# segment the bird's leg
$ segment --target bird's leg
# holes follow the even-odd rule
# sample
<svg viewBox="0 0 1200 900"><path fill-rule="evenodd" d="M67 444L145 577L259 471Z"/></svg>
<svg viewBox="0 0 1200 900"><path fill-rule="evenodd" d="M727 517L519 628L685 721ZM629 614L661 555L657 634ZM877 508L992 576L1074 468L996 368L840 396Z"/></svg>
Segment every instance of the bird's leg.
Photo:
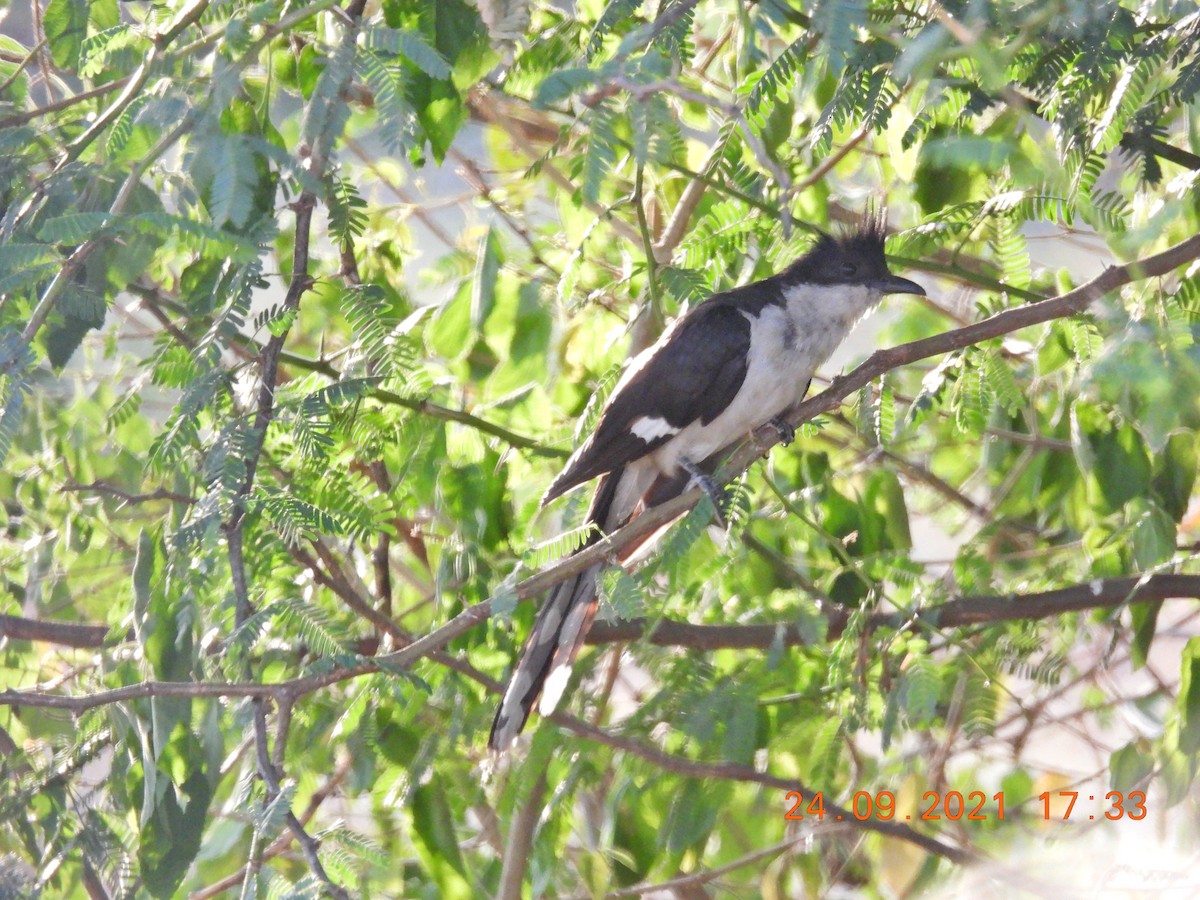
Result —
<svg viewBox="0 0 1200 900"><path fill-rule="evenodd" d="M783 446L787 446L794 442L795 436L795 428L781 416L776 416L769 420L768 424L775 428Z"/></svg>
<svg viewBox="0 0 1200 900"><path fill-rule="evenodd" d="M686 458L681 458L679 462L680 467L688 474L691 480L688 487L694 484L702 489L708 496L713 504L717 523L723 528L727 526L724 510L728 500L728 496L718 483L695 464Z"/></svg>

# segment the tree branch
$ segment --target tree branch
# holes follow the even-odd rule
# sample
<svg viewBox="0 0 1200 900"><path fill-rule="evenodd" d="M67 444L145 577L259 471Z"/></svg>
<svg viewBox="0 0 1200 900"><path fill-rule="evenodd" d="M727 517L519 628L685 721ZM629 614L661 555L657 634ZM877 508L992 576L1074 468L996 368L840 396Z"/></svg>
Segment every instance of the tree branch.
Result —
<svg viewBox="0 0 1200 900"><path fill-rule="evenodd" d="M301 825L307 826L319 808L341 785L349 773L353 760L348 754L340 762L330 777L311 797L304 811L297 818ZM188 900L209 900L242 883L247 876L248 868L244 867L236 872L205 888L190 894ZM289 848L295 836L289 832L280 835L262 854L262 861L277 857Z"/></svg>
<svg viewBox="0 0 1200 900"><path fill-rule="evenodd" d="M244 459L245 476L235 495L233 509L224 525L235 600L235 622L240 627L252 613L244 555L245 500L252 490L265 444L267 432L275 413L275 395L281 352L291 330L288 326L272 336L262 349L258 361L260 382L251 434L251 445ZM281 307L287 311L298 311L301 299L314 283L309 270L312 221L318 197L309 189L304 189L292 205L295 213L295 236L288 287ZM274 801L281 792L280 773L270 755L265 697L257 693L252 700L254 734L258 772L265 786L268 802ZM286 815L286 824L300 846L311 872L337 900L349 900L349 894L328 875L319 856L318 842L310 835L289 806ZM301 148L309 169L319 180L324 174L333 145L332 135L320 133L311 147ZM358 22L366 0L353 0L349 9L350 23L341 38L344 44L352 44L358 36ZM334 94L344 91L350 76L347 71ZM280 707L290 708L292 700L285 694ZM248 658L243 668L244 674L249 679L251 666ZM277 748L276 759L283 759L283 748Z"/></svg>
<svg viewBox="0 0 1200 900"><path fill-rule="evenodd" d="M59 488L60 493L81 492L91 492L113 496L127 503L136 504L161 500L169 500L175 502L187 504L193 504L198 501L195 497L168 490L161 487L150 493L131 493L106 482L97 480L87 484L70 481Z"/></svg>
<svg viewBox="0 0 1200 900"><path fill-rule="evenodd" d="M538 774L509 826L508 837L503 857L501 878L496 900L521 900L523 882L547 786L547 773L543 768Z"/></svg>
<svg viewBox="0 0 1200 900"><path fill-rule="evenodd" d="M811 839L812 835L810 831L805 831L769 847L753 851L723 865L657 883L642 882L606 894L606 900L616 900L616 898L639 897L646 895L683 897L692 895L678 893L679 889L690 888L706 884L728 873L755 863L778 856ZM582 896L578 900L586 900Z"/></svg>
<svg viewBox="0 0 1200 900"><path fill-rule="evenodd" d="M411 646L381 658L379 662L387 661L386 668L374 661L272 685L258 684L146 682L81 697L65 697L14 691L0 692L0 706L33 706L66 709L79 712L106 704L148 697L174 696L199 697L244 696L259 698L273 697L280 702L292 702L298 697L330 685L380 671L388 671L416 660ZM747 767L728 764L710 764L679 757L632 739L611 735L577 718L561 712L550 717L552 721L586 739L630 753L667 770L696 777L710 777L751 782L786 790L807 790L798 782L757 772ZM851 813L835 805L825 804L832 817L842 813L845 822L913 843L932 853L957 861L967 859L965 852L922 834L901 823L871 821L857 822ZM421 654L464 675L496 695L502 692L502 685L457 657L437 650ZM395 624L388 630L395 635L403 635Z"/></svg>
<svg viewBox="0 0 1200 900"><path fill-rule="evenodd" d="M1038 593L964 597L913 612L878 613L869 617L862 627L866 634L884 628L915 631L925 627L952 628L1021 620L1028 621L1043 619L1067 613L1120 606L1129 603L1158 602L1170 599L1200 598L1200 575L1156 574L1098 581ZM585 641L598 645L616 642L645 640L651 644L708 651L723 649L768 649L774 646L803 646L812 644L797 625L787 623L733 626L697 625L670 619L640 619L613 623L595 622ZM835 640L843 634L851 616L841 607L828 610L825 640Z"/></svg>
<svg viewBox="0 0 1200 900"><path fill-rule="evenodd" d="M1147 133L1135 133L1129 132L1122 137L1121 146L1147 153L1161 158L1193 171L1200 171L1200 156L1166 142Z"/></svg>
<svg viewBox="0 0 1200 900"><path fill-rule="evenodd" d="M157 61L180 34L200 19L209 6L209 0L193 0L168 27L155 33L152 37L152 46L146 53L141 64L128 78L117 98L89 124L88 128L67 146L67 154L55 169L60 170L68 163L78 158L89 145L138 97Z"/></svg>
<svg viewBox="0 0 1200 900"><path fill-rule="evenodd" d="M22 125L39 117L63 110L75 104L87 101L124 87L129 80L129 75L106 83L90 90L68 96L40 107L0 119L0 130Z"/></svg>
<svg viewBox="0 0 1200 900"><path fill-rule="evenodd" d="M41 641L58 645L84 649L102 647L110 630L105 626L47 620L40 620L11 615L0 614L0 638L16 640Z"/></svg>
<svg viewBox="0 0 1200 900"><path fill-rule="evenodd" d="M501 686L463 661L440 651L460 631L447 625L396 652L349 667L279 683L145 682L76 697L15 690L0 691L0 705L63 709L77 713L104 705L151 697L249 697L291 704L299 697L339 682L411 664L423 656L448 666L498 693ZM883 627L915 629L926 625L943 628L1048 617L1069 612L1185 597L1200 598L1200 575L1159 575L1106 580L1028 595L964 597L917 613L880 614L870 617L864 627L869 632ZM668 770L696 777L718 777L789 790L802 789L795 781L730 764L701 762L678 757L626 737L614 736L575 717L557 712L550 720L587 739L629 752ZM704 626L661 620L646 638L653 644L707 650L731 648L764 650L780 640L790 647L806 643L794 625ZM871 821L858 822L862 827L913 842L927 851L961 862L970 856L898 823ZM594 644L642 639L647 628L644 621L613 624L596 623L587 640ZM831 618L827 639L837 638L846 626L846 614L840 611ZM405 633L391 622L386 630L403 641ZM355 605L360 612L371 608L365 601ZM853 821L853 814L842 810L844 821ZM517 588L518 592L535 579L529 579ZM835 817L840 808L827 805Z"/></svg>
<svg viewBox="0 0 1200 900"><path fill-rule="evenodd" d="M551 721L581 736L617 749L624 750L653 763L664 770L699 778L714 778L755 784L783 791L799 791L806 796L813 796L817 791L799 781L758 771L752 767L733 763L710 763L672 755L655 747L621 736L610 734L573 717L555 712L549 717ZM900 822L875 819L858 819L853 812L825 798L826 815L836 824L839 815L842 822L850 822L862 829L905 840L933 854L958 863L967 863L979 858L974 852L948 845L931 836L923 834Z"/></svg>
<svg viewBox="0 0 1200 900"><path fill-rule="evenodd" d="M924 627L951 628L1023 620L1037 620L1067 613L1138 603L1200 597L1200 575L1152 574L1096 581L1037 593L961 597L923 610L873 614L862 627L869 633L883 628L915 630ZM653 620L637 619L610 623L596 621L585 640L593 645L644 640L655 645L709 651L724 649L769 649L774 646L812 645L796 624L701 625L665 618ZM78 698L12 691L0 695L0 705L49 706L80 711L101 705L149 696L261 696L290 699L332 683L321 676L276 684L182 683L161 682L123 687ZM374 627L406 643L404 648L379 658L385 666L365 665L364 671L409 664L440 649L492 615L490 599L470 607L444 625L415 641L391 620L359 597L354 588L320 571L317 561L298 550L295 557ZM84 649L104 646L109 631L105 626L32 619L0 614L0 637L41 641ZM518 584L514 590L520 601L538 595L552 584L580 571L605 554L590 553L582 562L583 551ZM838 607L827 611L826 641L840 638L848 622L848 613Z"/></svg>

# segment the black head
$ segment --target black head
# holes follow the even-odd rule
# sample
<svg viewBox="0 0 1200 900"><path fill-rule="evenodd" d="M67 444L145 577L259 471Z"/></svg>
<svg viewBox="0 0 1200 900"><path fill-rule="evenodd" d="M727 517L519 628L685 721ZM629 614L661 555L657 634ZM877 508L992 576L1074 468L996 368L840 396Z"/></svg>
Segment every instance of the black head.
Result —
<svg viewBox="0 0 1200 900"><path fill-rule="evenodd" d="M829 286L838 285L864 285L884 293L907 293L925 296L924 288L914 282L894 275L888 270L884 249L886 225L883 215L869 213L855 233L837 236L822 234L817 242L808 252L779 275L779 279L788 284L804 283Z"/></svg>

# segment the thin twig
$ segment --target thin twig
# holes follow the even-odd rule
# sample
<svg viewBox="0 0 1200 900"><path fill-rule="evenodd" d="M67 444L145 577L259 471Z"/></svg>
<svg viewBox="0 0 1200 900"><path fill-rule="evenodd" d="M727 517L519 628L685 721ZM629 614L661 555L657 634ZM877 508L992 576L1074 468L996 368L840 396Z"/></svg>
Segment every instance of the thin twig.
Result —
<svg viewBox="0 0 1200 900"><path fill-rule="evenodd" d="M673 755L633 739L607 733L580 720L560 713L550 715L550 720L579 735L611 747L629 752L654 763L664 770L691 777L720 779L755 784L783 791L799 791L807 797L821 793L797 779L785 778L758 771L750 766L732 763L711 763ZM823 797L826 814L832 821L853 822L858 828L907 841L931 853L958 863L970 862L978 858L975 852L948 845L937 839L916 831L902 822L874 819L858 819L853 812Z"/></svg>
<svg viewBox="0 0 1200 900"><path fill-rule="evenodd" d="M805 830L793 837L771 846L754 851L719 867L708 869L662 882L654 883L645 882L607 893L606 898L640 897L649 894L667 894L683 888L689 888L706 884L733 871L782 854L811 839L814 835L811 830ZM823 834L832 829L822 828L819 833Z"/></svg>
<svg viewBox="0 0 1200 900"><path fill-rule="evenodd" d="M47 40L43 35L27 53L23 58L14 54L4 53L1 58L6 62L13 62L17 63L16 67L0 85L0 94L6 93L9 88L47 44Z"/></svg>
<svg viewBox="0 0 1200 900"><path fill-rule="evenodd" d="M301 824L307 826L319 808L342 784L349 773L353 760L350 755L346 755L339 762L337 767L329 778L311 797L304 811L297 818ZM189 894L189 900L209 900L245 881L248 871L248 866L243 868L204 889ZM263 860L271 859L285 852L294 840L294 835L289 831L279 836L261 855Z"/></svg>
<svg viewBox="0 0 1200 900"><path fill-rule="evenodd" d="M127 503L134 504L163 500L187 504L193 504L197 502L197 498L160 487L149 493L131 493L106 482L97 480L87 484L75 482L68 482L59 488L60 493L77 492L91 492L113 496Z"/></svg>
<svg viewBox="0 0 1200 900"><path fill-rule="evenodd" d="M547 786L547 770L543 767L539 771L516 815L511 821L502 864L502 872L496 900L521 900L522 887L530 853Z"/></svg>
<svg viewBox="0 0 1200 900"><path fill-rule="evenodd" d="M661 318L663 311L657 272L657 264L653 238L646 214L644 188L644 168L640 163L636 169L633 198L636 211L640 237L646 268L646 277L654 318Z"/></svg>
<svg viewBox="0 0 1200 900"><path fill-rule="evenodd" d="M90 90L68 96L40 107L0 119L0 129L9 128L22 125L39 117L63 110L75 104L87 101L122 88L128 83L130 75L104 84Z"/></svg>

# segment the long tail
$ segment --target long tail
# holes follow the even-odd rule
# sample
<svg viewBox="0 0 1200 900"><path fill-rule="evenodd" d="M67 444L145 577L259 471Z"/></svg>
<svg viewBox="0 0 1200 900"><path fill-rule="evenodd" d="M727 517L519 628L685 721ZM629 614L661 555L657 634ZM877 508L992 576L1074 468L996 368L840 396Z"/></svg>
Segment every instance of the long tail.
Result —
<svg viewBox="0 0 1200 900"><path fill-rule="evenodd" d="M557 705L570 678L571 665L582 646L598 608L597 576L604 564L596 564L554 587L539 610L508 684L492 725L488 747L497 751L507 750L518 737L536 704L543 717L551 713ZM597 530L576 553L627 523L647 508L664 502L679 494L687 485L687 475L671 478L661 477L649 462L642 464L636 462L604 475L600 480L588 514L588 521L597 525ZM630 556L644 543L653 540L653 534L621 550L622 561Z"/></svg>
<svg viewBox="0 0 1200 900"><path fill-rule="evenodd" d="M543 715L549 714L557 704L569 679L572 663L582 644L597 609L596 581L601 565L596 564L555 586L540 607L493 721L488 744L489 748L497 751L509 749L522 730L535 704ZM604 475L600 482L588 513L588 521L597 525L602 532L608 522L623 469ZM599 541L603 534L595 532L577 552Z"/></svg>

